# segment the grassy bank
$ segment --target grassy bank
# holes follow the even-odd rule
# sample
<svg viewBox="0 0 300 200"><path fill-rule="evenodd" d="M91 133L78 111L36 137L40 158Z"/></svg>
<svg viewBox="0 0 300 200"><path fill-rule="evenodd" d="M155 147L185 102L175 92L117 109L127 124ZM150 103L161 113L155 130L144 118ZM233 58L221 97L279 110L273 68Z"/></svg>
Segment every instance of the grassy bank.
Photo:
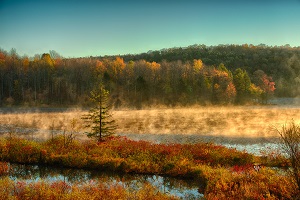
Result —
<svg viewBox="0 0 300 200"><path fill-rule="evenodd" d="M204 193L207 199L220 199L225 198L238 199L242 198L257 199L290 199L297 194L296 186L288 176L277 174L272 170L265 168L258 171L254 170L252 162L262 162L266 165L288 165L287 160L282 157L257 157L250 154L210 143L186 144L154 144L143 141L134 141L121 137L113 137L101 143L97 143L92 141L75 141L69 142L63 137L58 137L44 142L36 142L17 138L3 139L0 142L1 161L31 164L37 164L68 167L115 171L126 173L155 174L196 179L202 180L203 185L199 187L199 192Z"/></svg>
<svg viewBox="0 0 300 200"><path fill-rule="evenodd" d="M199 165L220 166L226 167L230 166L251 164L255 159L253 155L210 143L186 144L155 144L144 141L135 141L129 140L123 137L111 137L104 142L98 143L91 141L68 141L63 136L59 136L44 142L36 142L18 138L2 139L0 142L0 159L4 161L27 164L41 164L76 168L97 169L123 172L130 173L157 174L188 177L193 177L194 168Z"/></svg>
<svg viewBox="0 0 300 200"><path fill-rule="evenodd" d="M0 199L7 200L11 200L20 199L24 200L28 199L35 200L45 199L58 200L88 200L92 199L97 200L112 200L116 199L120 200L127 199L135 199L142 200L149 199L158 200L177 199L177 198L161 193L156 189L150 185L146 183L139 190L135 191L130 191L122 186L117 184L108 186L102 183L98 183L94 184L90 183L82 184L73 184L71 185L63 181L59 181L50 183L48 182L42 181L30 183L22 182L23 181L15 182L8 178L0 179Z"/></svg>

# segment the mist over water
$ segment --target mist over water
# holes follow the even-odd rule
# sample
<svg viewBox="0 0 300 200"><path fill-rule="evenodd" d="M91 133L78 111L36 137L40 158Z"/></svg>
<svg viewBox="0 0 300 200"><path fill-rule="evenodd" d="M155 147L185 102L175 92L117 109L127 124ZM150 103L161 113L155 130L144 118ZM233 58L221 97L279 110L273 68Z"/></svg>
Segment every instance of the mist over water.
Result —
<svg viewBox="0 0 300 200"><path fill-rule="evenodd" d="M117 135L125 136L134 140L146 140L157 143L186 143L209 142L231 146L238 145L259 145L263 147L266 144L277 143L278 136L273 127L281 128L282 125L288 123L293 119L296 123L300 123L300 105L282 105L278 106L222 106L179 108L172 109L168 108L140 110L113 110L113 116L117 123L118 127L116 131ZM60 134L64 132L75 131L78 139L87 139L83 132L88 131L84 127L84 123L81 117L88 111L79 109L53 109L49 108L44 110L32 109L11 110L7 109L0 110L0 132L3 136L7 136L9 132L13 132L17 136L38 139L47 139L56 134ZM76 126L72 128L71 123L72 119L76 121Z"/></svg>
<svg viewBox="0 0 300 200"><path fill-rule="evenodd" d="M137 111L118 111L114 113L119 126L118 132L122 133L155 134L178 134L195 135L215 136L238 137L260 137L278 137L272 130L272 126L280 126L294 118L296 124L300 116L300 107L291 108L276 106L267 106L263 107L259 106L249 106L247 107L207 107L189 108L167 109L135 110Z"/></svg>

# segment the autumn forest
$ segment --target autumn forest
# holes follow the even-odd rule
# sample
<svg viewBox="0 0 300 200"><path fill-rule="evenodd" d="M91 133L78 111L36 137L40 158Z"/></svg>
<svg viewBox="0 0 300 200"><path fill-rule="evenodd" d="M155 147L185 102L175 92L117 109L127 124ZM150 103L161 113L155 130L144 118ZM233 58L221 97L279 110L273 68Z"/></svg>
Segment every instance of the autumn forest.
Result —
<svg viewBox="0 0 300 200"><path fill-rule="evenodd" d="M33 58L19 56L14 48L8 52L4 50L0 50L0 105L24 105L31 106L54 105L73 105L88 106L88 94L98 82L102 82L110 93L114 107L142 108L143 106L160 105L174 106L223 104L238 104L267 103L273 97L294 97L299 95L300 85L300 48L286 46L274 47L263 45L222 45L216 46L195 45L184 48L172 48L132 55L107 56L76 58L64 58L54 51L37 55Z"/></svg>

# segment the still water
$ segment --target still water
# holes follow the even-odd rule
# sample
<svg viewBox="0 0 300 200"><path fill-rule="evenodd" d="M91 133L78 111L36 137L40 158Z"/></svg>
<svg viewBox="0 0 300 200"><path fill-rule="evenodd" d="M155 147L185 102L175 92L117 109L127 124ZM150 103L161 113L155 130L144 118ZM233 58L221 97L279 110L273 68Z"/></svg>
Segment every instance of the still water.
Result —
<svg viewBox="0 0 300 200"><path fill-rule="evenodd" d="M30 165L10 164L10 171L9 176L12 180L19 181L34 182L42 180L51 182L58 181L65 181L70 184L75 184L95 183L99 181L108 185L113 185L118 184L130 190L138 190L146 181L163 193L169 194L183 199L199 199L204 196L198 192L199 186L201 183L196 180L185 180L174 178L155 175L148 175L126 174L120 174L108 172L101 172L93 170L74 169L58 168L34 165Z"/></svg>

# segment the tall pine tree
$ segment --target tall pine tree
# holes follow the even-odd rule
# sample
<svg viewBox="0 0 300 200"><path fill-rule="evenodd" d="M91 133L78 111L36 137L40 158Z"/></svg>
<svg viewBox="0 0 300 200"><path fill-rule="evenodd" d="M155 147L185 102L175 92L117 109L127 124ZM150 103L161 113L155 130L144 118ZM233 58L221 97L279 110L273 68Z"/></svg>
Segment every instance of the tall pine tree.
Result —
<svg viewBox="0 0 300 200"><path fill-rule="evenodd" d="M86 127L91 129L91 131L87 133L87 136L95 139L99 142L103 141L103 138L114 134L115 128L116 130L115 120L112 119L112 114L110 113L109 96L109 92L105 89L103 84L101 82L96 90L91 91L90 96L90 100L95 103L94 107L90 109L89 113L83 116L83 120L84 119L86 123Z"/></svg>

